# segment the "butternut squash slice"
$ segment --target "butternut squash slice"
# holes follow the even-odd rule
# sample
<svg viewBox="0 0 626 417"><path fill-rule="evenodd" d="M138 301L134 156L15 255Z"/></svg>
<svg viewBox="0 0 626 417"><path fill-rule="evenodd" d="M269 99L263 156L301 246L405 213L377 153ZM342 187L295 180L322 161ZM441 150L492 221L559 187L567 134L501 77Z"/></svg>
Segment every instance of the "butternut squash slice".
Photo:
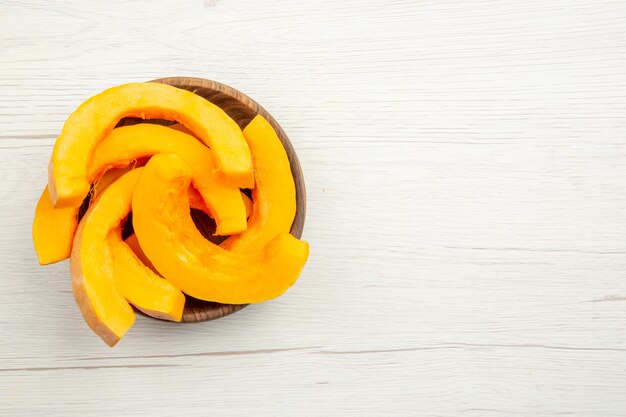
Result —
<svg viewBox="0 0 626 417"><path fill-rule="evenodd" d="M32 229L32 236L35 249L40 265L46 265L60 261L69 257L71 249L71 245L78 222L78 215L79 207L59 208L55 210L50 199L47 185L41 195L36 208Z"/></svg>
<svg viewBox="0 0 626 417"><path fill-rule="evenodd" d="M78 223L78 217L79 207L59 208L54 208L51 201L47 186L46 186L41 196L37 206L33 223L32 234L35 249L40 265L46 265L66 259L70 256L71 246ZM93 186L91 199L95 200L102 191L122 175L133 167L129 166L123 169L112 169L106 172Z"/></svg>
<svg viewBox="0 0 626 417"><path fill-rule="evenodd" d="M120 227L110 232L107 243L111 249L113 257L113 274L118 291L134 306L141 311L150 316L166 320L179 322L182 318L185 302L185 297L181 291L169 282L158 276L130 246L122 240L122 231Z"/></svg>
<svg viewBox="0 0 626 417"><path fill-rule="evenodd" d="M202 196L196 188L192 185L189 190L189 204L190 208L200 210L211 216L211 210L206 204ZM241 191L241 197L243 201L246 216L246 220L251 216L253 203L251 199L245 194Z"/></svg>
<svg viewBox="0 0 626 417"><path fill-rule="evenodd" d="M256 184L252 192L253 207L248 223L248 229L241 234L229 237L220 245L224 248L235 252L242 253L259 250L279 234L290 231L296 212L296 190L287 154L279 138L273 128L261 115L257 115L243 131L245 137L251 150Z"/></svg>
<svg viewBox="0 0 626 417"><path fill-rule="evenodd" d="M107 170L100 178L93 183L93 187L91 191L91 199L94 201L101 195L104 190L122 176L133 168L142 166L134 162L133 164L123 167L119 168L115 168Z"/></svg>
<svg viewBox="0 0 626 417"><path fill-rule="evenodd" d="M133 232L124 242L130 247L141 262L158 275L158 272L150 260L143 251L135 234ZM189 206L192 208L203 211L208 214L210 213L201 195L192 185L189 189ZM246 216L249 217L252 209L252 202L249 197L242 193L242 197L246 208ZM151 315L149 312L144 311L144 313Z"/></svg>
<svg viewBox="0 0 626 417"><path fill-rule="evenodd" d="M223 176L219 175L213 159L214 152L203 145L192 136L165 126L150 124L137 124L130 126L121 127L112 131L106 139L97 147L87 173L87 178L97 178L109 168L127 166L137 159L160 153L169 152L178 154L194 171L194 184L208 206L210 216L214 218L217 224L216 235L228 235L240 233L247 228L244 202L239 189L226 183Z"/></svg>
<svg viewBox="0 0 626 417"><path fill-rule="evenodd" d="M42 193L36 211L32 231L33 241L40 265L47 265L67 259L70 255L72 243L78 222L78 208L56 209L52 206L47 186ZM95 200L104 189L122 175L132 169L135 165L131 165L122 169L109 169L94 186L92 199ZM211 211L196 188L191 186L189 192L189 200L190 208L198 209L210 215ZM150 261L138 252L133 245L136 238L133 234L126 241L145 265L152 268ZM252 201L247 195L240 193L245 208L246 218L250 217L252 210Z"/></svg>
<svg viewBox="0 0 626 417"><path fill-rule="evenodd" d="M121 240L121 225L131 208L132 195L144 168L138 168L125 174L107 188L92 204L79 224L73 243L70 263L74 296L85 320L93 331L97 334L110 346L114 346L133 324L135 317L128 301L147 314L171 320L180 321L184 305L184 295L175 287L155 274L140 261L129 246Z"/></svg>
<svg viewBox="0 0 626 417"><path fill-rule="evenodd" d="M226 184L222 176L217 173L211 152L193 137L185 133L161 126L149 124L139 124L114 129L97 148L87 174L89 181L93 182L92 199L97 198L98 194L127 171L137 166L137 159L161 152L176 152L182 155L188 163L198 170L196 185L201 191L200 201L192 199L191 207L203 210L215 219L218 226L216 235L228 235L242 232L247 226L246 220L250 213L251 201L235 187ZM41 195L36 211L32 231L34 244L41 266L60 261L69 257L72 241L78 222L77 218L79 207L54 208L47 190ZM212 188L217 192L207 193L207 188ZM209 205L200 202L204 197ZM197 190L191 196L198 197Z"/></svg>
<svg viewBox="0 0 626 417"><path fill-rule="evenodd" d="M261 302L279 296L295 282L308 257L308 243L299 240L287 233L280 233L260 251L242 254L230 252L206 240L195 227L189 211L189 184L194 172L175 154L159 154L152 157L145 167L133 196L133 226L142 249L163 277L188 294L200 299L225 303L240 304Z"/></svg>
<svg viewBox="0 0 626 417"><path fill-rule="evenodd" d="M70 260L73 293L83 317L91 329L112 348L135 322L135 315L131 307L118 290L112 273L114 257L112 249L108 244L109 233L118 227L129 212L128 204L141 173L141 170L133 170L116 181L92 204L79 224L74 238Z"/></svg>
<svg viewBox="0 0 626 417"><path fill-rule="evenodd" d="M123 117L159 118L178 121L190 129L196 137L212 149L217 166L228 183L237 187L252 188L254 183L250 151L239 127L223 110L201 97L189 91L158 83L130 83L108 89L84 102L69 117L55 143L49 166L49 190L53 206L58 208L79 206L89 191L90 183L87 175L89 164L95 148L114 128Z"/></svg>
<svg viewBox="0 0 626 417"><path fill-rule="evenodd" d="M252 213L253 202L252 201L247 195L242 192L241 194L245 209L246 214L246 218L249 219Z"/></svg>
<svg viewBox="0 0 626 417"><path fill-rule="evenodd" d="M145 254L141 248L138 241L135 233L133 233L124 241L131 249L137 257L144 265L152 270L156 275L158 272L152 263Z"/></svg>
<svg viewBox="0 0 626 417"><path fill-rule="evenodd" d="M203 211L210 215L210 209L207 209L202 200L202 197L193 186L190 190L190 207L198 209ZM252 211L252 199L242 192L241 195L245 208L246 214L246 218L249 219L251 215ZM168 126L171 129L193 136L193 132L189 131L185 126L178 123ZM249 144L249 141L246 137L246 139Z"/></svg>

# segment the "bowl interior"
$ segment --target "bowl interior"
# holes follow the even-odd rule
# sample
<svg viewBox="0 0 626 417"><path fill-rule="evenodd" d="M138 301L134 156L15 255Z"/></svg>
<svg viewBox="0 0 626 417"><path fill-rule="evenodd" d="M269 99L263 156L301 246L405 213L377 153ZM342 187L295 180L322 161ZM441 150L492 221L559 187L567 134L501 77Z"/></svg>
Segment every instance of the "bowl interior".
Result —
<svg viewBox="0 0 626 417"><path fill-rule="evenodd" d="M291 234L298 238L302 235L305 217L306 201L304 180L300 164L292 145L284 131L272 116L262 107L248 96L231 87L217 82L204 79L189 77L171 77L158 79L152 81L166 84L191 91L203 97L221 108L243 129L257 114L261 114L272 126L278 135L285 149L289 159L296 188L297 212L291 228ZM196 322L217 319L241 310L247 305L224 304L204 301L187 296L182 322ZM220 243L223 238L212 236L215 226L214 222L202 212L192 211L192 215L197 226L204 236L215 243ZM143 120L124 119L119 125L123 125L136 123Z"/></svg>

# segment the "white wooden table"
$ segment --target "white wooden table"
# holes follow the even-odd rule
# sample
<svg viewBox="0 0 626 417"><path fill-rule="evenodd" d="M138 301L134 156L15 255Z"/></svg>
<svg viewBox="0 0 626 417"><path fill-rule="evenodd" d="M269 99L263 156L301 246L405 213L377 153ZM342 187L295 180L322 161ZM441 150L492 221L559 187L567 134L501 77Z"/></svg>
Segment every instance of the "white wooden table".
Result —
<svg viewBox="0 0 626 417"><path fill-rule="evenodd" d="M0 0L0 377L0 416L385 416L626 416L626 2L619 0L518 1L290 1L196 0L187 2ZM81 101L109 86L178 74L214 79L243 90L270 110L291 137L307 179L308 213L304 236L313 246L309 262L297 285L280 299L248 308L223 320L179 326L140 317L130 333L111 351L85 325L72 297L67 263L39 268L29 235L35 204L44 184L51 147L66 117Z"/></svg>

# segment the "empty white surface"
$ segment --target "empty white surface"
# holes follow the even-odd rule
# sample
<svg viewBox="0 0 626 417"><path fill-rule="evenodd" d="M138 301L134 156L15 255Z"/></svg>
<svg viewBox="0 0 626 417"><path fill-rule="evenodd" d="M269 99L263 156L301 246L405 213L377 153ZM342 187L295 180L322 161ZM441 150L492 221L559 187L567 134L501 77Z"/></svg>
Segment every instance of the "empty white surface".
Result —
<svg viewBox="0 0 626 417"><path fill-rule="evenodd" d="M624 416L626 409L626 6L623 1L574 0L566 1L266 1L219 0L193 1L100 1L0 0L0 397L1 416L209 416L560 416ZM67 263L39 268L31 242L30 229L36 201L46 181L46 169L53 142L67 116L80 102L108 86L180 74L215 79L243 90L266 107L284 127L298 152L307 180L308 213L304 236L312 245L311 257L299 282L283 297L214 322L188 325L168 324L140 317L132 330L113 351L88 330L73 302Z"/></svg>

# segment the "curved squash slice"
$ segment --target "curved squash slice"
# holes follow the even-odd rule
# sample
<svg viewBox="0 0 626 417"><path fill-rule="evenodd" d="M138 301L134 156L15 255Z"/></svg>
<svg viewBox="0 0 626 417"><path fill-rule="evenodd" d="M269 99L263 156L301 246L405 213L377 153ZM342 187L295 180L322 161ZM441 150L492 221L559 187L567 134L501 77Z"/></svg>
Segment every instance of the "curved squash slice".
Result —
<svg viewBox="0 0 626 417"><path fill-rule="evenodd" d="M93 183L93 187L91 191L91 199L94 201L101 195L104 190L122 176L132 169L139 166L136 163L135 164L127 166L120 168L116 168L108 170L96 181Z"/></svg>
<svg viewBox="0 0 626 417"><path fill-rule="evenodd" d="M241 196L240 190L227 184L218 172L213 160L213 153L193 137L185 133L164 126L151 124L136 124L115 129L109 135L96 149L89 167L87 178L97 178L109 168L126 166L140 158L160 153L169 152L178 154L188 166L194 170L194 184L207 204L210 216L214 218L217 224L216 235L227 235L240 233L247 228L245 206Z"/></svg>
<svg viewBox="0 0 626 417"><path fill-rule="evenodd" d="M108 234L119 226L129 211L129 202L142 170L133 170L116 181L102 194L101 198L93 203L79 224L73 243L70 262L73 292L78 306L88 326L110 346L114 346L133 324L136 317L133 310L117 289L114 276L112 276L114 255L108 243Z"/></svg>
<svg viewBox="0 0 626 417"><path fill-rule="evenodd" d="M78 215L79 207L72 207L55 209L52 204L47 185L42 193L36 208L32 229L32 236L34 245L40 265L46 265L60 261L69 257L71 249L71 245L78 222Z"/></svg>
<svg viewBox="0 0 626 417"><path fill-rule="evenodd" d="M159 276L140 258L128 244L123 241L121 228L117 228L109 234L107 243L111 249L113 257L113 273L118 291L134 306L149 316L177 322L181 320L185 303L185 297L181 291Z"/></svg>
<svg viewBox="0 0 626 417"><path fill-rule="evenodd" d="M140 261L158 275L158 272L150 260L145 254L142 249L136 235L134 233L127 237L124 242L129 246ZM208 214L209 210L198 191L192 186L189 187L189 206L191 208L203 211ZM249 197L242 193L242 197L246 208L246 216L249 217L252 209L252 202ZM142 309L142 311L150 316L151 314Z"/></svg>
<svg viewBox="0 0 626 417"><path fill-rule="evenodd" d="M210 215L210 209L207 209L202 200L202 197L194 187L191 187L189 196L190 200L190 207L201 210L205 212ZM247 195L242 192L241 195L245 208L246 214L246 218L249 219L251 215L252 211L252 200ZM185 133L189 135L193 136L193 132L189 131L185 126L178 123L166 127L174 130ZM245 139L250 143L249 139Z"/></svg>
<svg viewBox="0 0 626 417"><path fill-rule="evenodd" d="M34 245L40 264L45 265L57 262L69 258L72 242L78 223L78 217L79 207L59 208L53 208L47 185L41 196L37 206L33 223L32 234ZM124 169L110 169L94 185L92 192L92 200L95 200L102 191L131 168L130 166Z"/></svg>
<svg viewBox="0 0 626 417"><path fill-rule="evenodd" d="M131 249L137 257L143 264L145 266L149 268L156 274L158 274L158 272L152 263L147 257L141 248L137 239L136 234L133 233L124 241Z"/></svg>
<svg viewBox="0 0 626 417"><path fill-rule="evenodd" d="M49 190L52 203L56 208L75 206L79 206L89 190L90 182L87 176L88 166L94 150L98 143L107 136L123 117L160 118L178 121L187 127L203 142L212 148L217 165L228 183L237 187L251 188L254 183L250 151L238 126L223 110L201 97L185 90L159 83L130 83L108 89L84 102L67 120L54 146L52 157L49 166Z"/></svg>
<svg viewBox="0 0 626 417"><path fill-rule="evenodd" d="M188 210L189 200L188 191L193 171L175 154L158 154L150 159L133 195L133 226L142 249L160 273L164 277L186 293L200 299L235 304L260 302L279 296L295 282L308 257L308 243L299 240L287 233L280 234L272 240L260 251L244 254L230 252L206 240L196 228Z"/></svg>
<svg viewBox="0 0 626 417"><path fill-rule="evenodd" d="M79 224L73 243L70 263L73 289L76 301L88 325L110 346L114 346L133 324L135 316L124 296L137 307L148 314L172 320L180 320L184 304L184 295L176 288L156 275L143 265L130 248L121 238L121 225L131 208L132 195L144 168L139 168L129 172L110 185L91 206Z"/></svg>
<svg viewBox="0 0 626 417"><path fill-rule="evenodd" d="M256 184L252 192L253 207L246 231L238 235L230 237L221 244L222 248L241 253L259 250L280 233L289 232L296 214L296 191L288 157L284 148L273 128L261 115L257 115L243 131L252 153L254 172Z"/></svg>
<svg viewBox="0 0 626 417"><path fill-rule="evenodd" d="M117 128L96 148L96 152L88 170L88 181L93 182L92 201L109 185L126 172L137 166L137 159L161 152L177 152L198 171L197 187L202 191L202 198L195 189L191 195L191 207L200 209L216 219L216 235L227 235L239 233L247 228L246 220L251 214L251 201L235 187L227 185L217 171L210 151L190 135L157 125L145 124ZM40 198L35 214L32 232L35 249L41 265L45 265L60 261L69 257L72 241L78 222L77 218L79 207L53 208L47 186ZM214 193L207 192L207 188L214 188ZM203 199L209 202L209 206L203 203Z"/></svg>
<svg viewBox="0 0 626 417"><path fill-rule="evenodd" d="M242 192L241 194L244 204L246 214L246 218L249 219L252 213L253 203L251 199L248 196Z"/></svg>
<svg viewBox="0 0 626 417"><path fill-rule="evenodd" d="M71 247L78 221L78 208L56 209L52 207L48 191L46 186L41 196L36 211L32 231L33 241L40 265L48 265L66 259L70 256ZM107 186L134 167L129 166L123 169L109 169L94 186L92 199L95 200ZM189 200L190 208L198 209L210 215L211 211L196 188L191 186L189 192ZM133 245L136 238L133 233L126 241L131 247L139 258L146 266L151 267L151 262L136 251ZM240 193L245 208L246 218L250 217L252 210L252 201L247 195Z"/></svg>
<svg viewBox="0 0 626 417"><path fill-rule="evenodd" d="M189 204L190 208L200 210L211 216L211 210L206 204L202 196L198 190L192 185L189 189ZM241 191L241 197L243 201L246 216L246 220L251 216L253 204L251 199L245 194Z"/></svg>
<svg viewBox="0 0 626 417"><path fill-rule="evenodd" d="M158 272L150 260L145 254L141 248L137 239L136 234L133 233L128 237L124 241L133 251L140 261L154 272L158 274ZM198 191L192 186L189 187L189 204L190 208L197 209L209 214L209 210ZM249 197L242 193L242 197L246 208L246 216L249 217L252 209L252 202Z"/></svg>

